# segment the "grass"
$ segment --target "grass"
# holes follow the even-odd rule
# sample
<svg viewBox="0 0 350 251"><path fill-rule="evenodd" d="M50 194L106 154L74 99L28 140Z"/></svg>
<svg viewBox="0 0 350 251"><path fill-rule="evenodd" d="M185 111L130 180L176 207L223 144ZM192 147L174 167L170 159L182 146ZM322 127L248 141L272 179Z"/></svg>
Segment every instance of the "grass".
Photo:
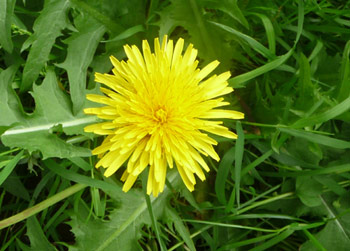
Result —
<svg viewBox="0 0 350 251"><path fill-rule="evenodd" d="M228 250L347 250L350 244L350 149L350 1L315 0L290 0L280 1L248 0L237 1L171 0L147 0L115 1L69 0L25 1L3 0L0 6L0 250ZM110 178L103 177L102 171L93 167L97 160L90 152L102 139L83 132L84 126L96 120L81 113L83 108L91 106L85 99L86 93L98 93L98 86L94 81L94 72L110 72L109 55L124 59L123 44L134 44L140 46L143 39L150 41L165 34L174 39L182 37L199 51L200 67L215 59L221 62L218 72L230 70L232 74L229 84L236 91L226 98L231 102L231 109L243 111L247 117L239 122L225 121L226 125L240 136L236 141L217 137L218 144L216 150L222 159L219 163L206 159L211 170L204 182L198 181L193 194L187 190L175 170L168 173L165 191L157 198L147 196L145 190L147 177L145 172L129 193L122 192L118 174Z"/></svg>

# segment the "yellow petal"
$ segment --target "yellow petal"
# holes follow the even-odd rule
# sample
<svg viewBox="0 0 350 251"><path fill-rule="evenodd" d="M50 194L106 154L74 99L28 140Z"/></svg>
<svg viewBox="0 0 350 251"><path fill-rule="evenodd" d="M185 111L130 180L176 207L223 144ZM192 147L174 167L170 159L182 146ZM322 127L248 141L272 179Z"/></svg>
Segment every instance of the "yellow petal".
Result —
<svg viewBox="0 0 350 251"><path fill-rule="evenodd" d="M124 192L128 192L135 182L137 178L138 177L131 174L129 174L128 177L127 177L122 189Z"/></svg>
<svg viewBox="0 0 350 251"><path fill-rule="evenodd" d="M208 75L219 65L219 61L216 60L210 63L201 70L198 75L197 78L202 79L203 79Z"/></svg>

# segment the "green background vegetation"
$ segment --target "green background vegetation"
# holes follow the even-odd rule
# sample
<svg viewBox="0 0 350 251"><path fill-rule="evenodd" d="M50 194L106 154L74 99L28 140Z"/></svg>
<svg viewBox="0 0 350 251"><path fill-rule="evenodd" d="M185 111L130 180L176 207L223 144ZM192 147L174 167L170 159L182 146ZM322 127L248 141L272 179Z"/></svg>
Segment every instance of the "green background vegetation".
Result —
<svg viewBox="0 0 350 251"><path fill-rule="evenodd" d="M350 245L350 61L350 2L330 0L264 0L60 0L0 0L0 7L0 236L0 250L232 250L347 250ZM174 40L181 37L199 49L200 67L217 58L221 63L218 72L229 70L233 73L229 83L236 91L226 98L232 103L230 109L242 110L247 116L242 122L224 121L240 136L237 141L215 138L220 142L216 149L221 157L220 163L206 159L211 168L206 181L197 183L195 193L188 192L176 172L168 172L166 189L158 198L146 197L144 189L147 176L143 174L130 192L122 193L119 173L108 179L104 178L101 171L93 168L97 158L91 156L90 150L101 142L101 138L83 132L84 126L97 120L82 113L83 107L92 106L85 99L86 93L98 93L99 89L93 78L93 73L111 71L110 54L124 60L123 44L135 44L139 46L144 38L152 44L154 38L167 34Z"/></svg>

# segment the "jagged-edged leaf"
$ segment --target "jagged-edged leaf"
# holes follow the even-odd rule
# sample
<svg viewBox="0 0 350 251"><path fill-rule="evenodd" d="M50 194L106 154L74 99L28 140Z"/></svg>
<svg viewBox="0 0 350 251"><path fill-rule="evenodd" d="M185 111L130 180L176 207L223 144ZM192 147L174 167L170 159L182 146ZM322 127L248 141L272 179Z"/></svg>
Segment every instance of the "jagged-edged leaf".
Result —
<svg viewBox="0 0 350 251"><path fill-rule="evenodd" d="M0 73L0 115L1 113L0 120L0 126L6 127L18 122L22 116L21 111L21 106L17 96L14 91L11 87L11 83L13 79L18 68L18 65L13 65Z"/></svg>
<svg viewBox="0 0 350 251"><path fill-rule="evenodd" d="M76 244L69 249L71 250L107 250L120 250L127 251L142 250L138 242L141 237L141 228L145 225L151 226L151 219L147 208L147 204L143 193L137 189L131 189L128 193L124 193L121 189L115 190L111 191L104 191L113 199L117 202L117 208L112 211L107 222L100 219L94 219L86 220L89 214L89 210L82 206L79 206L79 211L74 213L72 219L69 223L75 236ZM151 201L156 220L169 219L165 214L169 198L171 191L166 187L164 191L157 198L151 197ZM169 181L176 186L179 182L177 171L168 174Z"/></svg>
<svg viewBox="0 0 350 251"><path fill-rule="evenodd" d="M170 223L174 224L174 226L176 230L183 239L185 243L186 243L190 250L196 250L195 246L192 239L191 239L189 230L187 229L182 220L175 210L169 206L167 206L165 211L166 215L167 216Z"/></svg>
<svg viewBox="0 0 350 251"><path fill-rule="evenodd" d="M11 37L11 21L14 9L15 4L16 0L4 0L0 1L0 44L4 49L10 53L11 51L12 53L13 45Z"/></svg>
<svg viewBox="0 0 350 251"><path fill-rule="evenodd" d="M11 147L20 147L32 151L40 150L43 154L43 158L54 157L61 157L59 158L82 156L90 156L90 150L70 144L65 141L58 136L59 132L54 132L59 124L63 132L68 135L80 134L83 133L83 127L87 124L95 121L94 117L86 116L81 112L74 116L71 111L71 104L69 98L59 89L55 73L49 69L44 81L41 86L34 85L32 94L35 100L36 106L34 113L29 115L19 111L19 104L14 93L10 94L13 90L9 87L12 81L7 82L8 90L0 93L0 99L4 104L4 110L9 118L12 119L7 123L5 119L5 125L9 125L14 124L14 126L3 133L1 139L4 145ZM6 75L10 75L10 69L8 69ZM7 79L12 80L9 76Z"/></svg>
<svg viewBox="0 0 350 251"><path fill-rule="evenodd" d="M71 98L73 103L73 110L74 114L79 113L85 102L86 77L87 73L87 69L92 60L98 44L105 31L105 27L94 19L80 15L80 16L75 19L76 27L79 31L72 34L73 35L66 40L68 47L67 56L64 62L56 66L64 68L68 74Z"/></svg>
<svg viewBox="0 0 350 251"><path fill-rule="evenodd" d="M34 32L28 39L23 46L22 49L30 45L31 45L29 53L23 72L23 80L20 88L22 92L30 89L33 83L37 78L42 68L48 60L51 49L57 37L61 35L61 30L65 28L67 24L67 11L70 4L69 0L47 0L40 15L36 20L33 28Z"/></svg>
<svg viewBox="0 0 350 251"><path fill-rule="evenodd" d="M34 217L36 216L33 216L27 219L27 234L29 238L31 246L30 250L34 251L39 250L51 251L55 251L57 250L47 239L38 220Z"/></svg>
<svg viewBox="0 0 350 251"><path fill-rule="evenodd" d="M116 209L109 215L109 219L107 222L100 219L94 219L86 220L89 214L89 210L82 205L79 205L78 212L73 215L69 224L72 228L72 231L75 236L76 243L75 246L70 247L70 250L84 250L88 251L97 250L123 250L127 251L142 250L137 241L141 236L140 229L146 222L149 226L151 223L146 214L147 212L147 206L143 194L134 191L121 197L120 207Z"/></svg>
<svg viewBox="0 0 350 251"><path fill-rule="evenodd" d="M163 10L160 14L161 18L159 24L160 30L159 32L161 37L166 34L170 34L177 26L181 26L187 30L191 38L190 40L198 50L199 56L208 61L218 59L223 65L229 61L235 53L235 46L231 42L230 46L224 38L220 29L210 23L210 19L204 16L205 12L202 1L188 0L172 0L170 5Z"/></svg>
<svg viewBox="0 0 350 251"><path fill-rule="evenodd" d="M237 0L224 0L220 1L210 0L203 0L203 5L208 8L215 9L219 10L227 14L234 19L240 23L246 28L248 29L249 27L248 21L247 21L242 12L239 8L237 2Z"/></svg>

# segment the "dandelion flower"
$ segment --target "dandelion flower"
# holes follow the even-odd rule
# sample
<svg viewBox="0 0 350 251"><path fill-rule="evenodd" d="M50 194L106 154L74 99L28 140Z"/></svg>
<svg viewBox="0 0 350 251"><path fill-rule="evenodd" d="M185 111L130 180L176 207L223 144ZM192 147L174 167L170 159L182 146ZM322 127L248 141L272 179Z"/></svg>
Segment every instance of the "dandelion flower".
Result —
<svg viewBox="0 0 350 251"><path fill-rule="evenodd" d="M230 76L230 72L226 72L219 75L208 76L218 65L219 61L213 61L202 69L198 69L197 52L190 43L183 54L184 40L180 38L175 44L165 36L160 44L158 37L154 41L154 53L150 48L148 42L144 40L142 44L142 52L135 46L124 46L128 61L118 61L114 56L110 58L113 65L113 75L96 73L95 80L108 88L100 87L105 96L93 94L86 95L88 100L106 105L98 108L88 108L83 111L87 114L93 114L106 121L102 123L94 124L85 127L85 131L101 135L107 135L102 144L91 152L101 158L95 166L105 168L104 176L108 177L115 173L123 164L127 162L126 168L121 178L124 183L123 191L127 192L133 185L139 174L149 167L147 186L147 193L156 196L164 190L167 168L176 168L187 188L192 192L196 183L195 175L205 181L205 175L202 169L208 172L209 168L202 156L209 156L219 162L219 157L212 146L218 143L206 133L216 134L231 139L236 139L237 135L226 128L219 119L242 119L245 114L235 111L218 108L229 104L221 96L233 92L227 81Z"/></svg>

